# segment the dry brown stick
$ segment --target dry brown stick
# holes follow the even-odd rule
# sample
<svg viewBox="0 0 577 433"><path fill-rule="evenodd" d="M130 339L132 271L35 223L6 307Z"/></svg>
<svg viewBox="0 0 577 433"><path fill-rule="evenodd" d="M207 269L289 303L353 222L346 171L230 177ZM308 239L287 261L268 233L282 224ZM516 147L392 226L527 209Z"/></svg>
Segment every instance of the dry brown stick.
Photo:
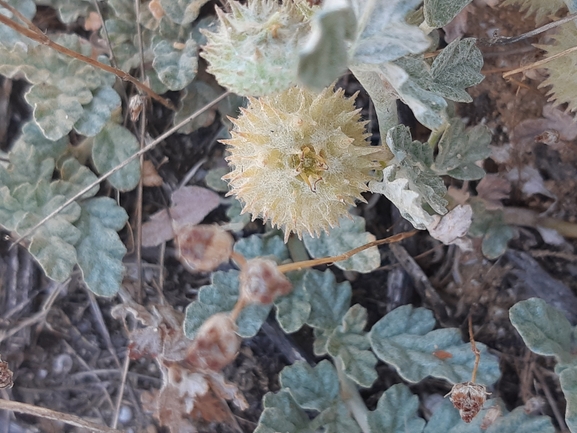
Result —
<svg viewBox="0 0 577 433"><path fill-rule="evenodd" d="M122 433L121 431L87 421L77 416L52 410L45 408L28 404L10 400L0 399L0 409L11 411L53 420L66 423L66 424L86 429L92 432L101 433Z"/></svg>
<svg viewBox="0 0 577 433"><path fill-rule="evenodd" d="M122 162L76 193L56 209L50 213L17 239L13 243L10 248L19 243L33 233L40 227L68 206L74 202L87 192L115 173L140 156L153 148L159 143L171 135L179 129L230 94L230 92L226 92L221 95L161 135L134 154L129 157Z"/></svg>
<svg viewBox="0 0 577 433"><path fill-rule="evenodd" d="M387 244L395 243L412 236L416 234L419 230L413 230L411 231L398 234L384 239L376 240L341 254L341 255L292 263L278 266L278 270L283 273L325 264L331 264L335 262L346 260L356 254L372 247Z"/></svg>
<svg viewBox="0 0 577 433"><path fill-rule="evenodd" d="M558 406L557 401L552 394L547 384L544 376L540 370L540 366L533 365L531 369L536 377L542 389L558 423L563 433L569 432L568 428L565 422L565 418L562 413Z"/></svg>
<svg viewBox="0 0 577 433"><path fill-rule="evenodd" d="M479 364L480 360L480 352L476 345L475 339L474 338L472 320L472 316L470 313L469 318L469 333L471 348L472 351L475 355L475 362L472 374L472 377L471 382L474 383L476 382L476 377Z"/></svg>
<svg viewBox="0 0 577 433"><path fill-rule="evenodd" d="M129 74L121 70L105 64L67 48L53 41L49 38L36 27L31 29L17 23L4 15L0 14L0 23L4 24L23 35L33 40L49 47L61 53L86 63L92 66L113 74L123 80L134 84L137 88L145 93L153 99L159 102L171 110L176 110L171 101L160 96L147 86L136 79ZM8 8L8 5L2 0L0 0L0 5Z"/></svg>
<svg viewBox="0 0 577 433"><path fill-rule="evenodd" d="M523 72L527 70L535 69L540 67L556 59L571 53L577 51L577 46L562 51L551 56L538 61L528 65L515 69L503 74L503 78L506 78L512 75Z"/></svg>
<svg viewBox="0 0 577 433"><path fill-rule="evenodd" d="M493 38L488 41L484 40L478 42L480 42L489 45L502 45L514 43L518 42L524 39L532 37L551 29L573 20L577 19L577 14L571 14L557 21L549 23L538 28L523 34L517 36L511 37L506 37L502 36Z"/></svg>

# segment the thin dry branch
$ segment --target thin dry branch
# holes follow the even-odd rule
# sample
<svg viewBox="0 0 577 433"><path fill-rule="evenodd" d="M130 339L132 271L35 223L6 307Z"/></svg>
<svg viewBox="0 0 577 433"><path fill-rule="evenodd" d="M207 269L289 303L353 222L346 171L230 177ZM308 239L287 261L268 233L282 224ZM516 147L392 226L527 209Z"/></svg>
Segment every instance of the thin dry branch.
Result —
<svg viewBox="0 0 577 433"><path fill-rule="evenodd" d="M577 19L577 13L573 13L557 21L549 23L538 28L520 35L512 37L495 37L488 40L483 40L479 42L489 45L504 45L518 42L525 39L535 36L553 28L557 27L570 21Z"/></svg>
<svg viewBox="0 0 577 433"><path fill-rule="evenodd" d="M356 254L372 247L381 245L394 243L413 236L419 231L417 230L411 230L413 231L401 233L381 240L376 240L351 250L340 255L317 259L297 262L278 266L278 270L283 273L325 264L331 264L335 262L346 260Z"/></svg>
<svg viewBox="0 0 577 433"><path fill-rule="evenodd" d="M86 429L92 432L101 433L122 433L120 430L114 429L87 421L77 416L65 413L54 411L49 409L15 401L0 399L0 410L9 410L11 411L53 420L63 422L69 425Z"/></svg>
<svg viewBox="0 0 577 433"><path fill-rule="evenodd" d="M540 67L556 59L571 53L577 51L577 46L562 51L551 56L530 64L510 71L503 74L503 78L506 78L512 75L523 72L527 70L535 69Z"/></svg>
<svg viewBox="0 0 577 433"><path fill-rule="evenodd" d="M212 101L187 118L164 133L147 145L115 167L110 170L88 185L79 191L67 200L60 206L45 217L24 234L14 241L10 248L19 243L24 239L28 237L44 224L95 186L96 186L109 177L143 154L155 147L159 143L161 142L212 106L220 101L230 94L230 92L225 92L217 98Z"/></svg>
<svg viewBox="0 0 577 433"><path fill-rule="evenodd" d="M48 46L61 53L113 74L125 81L132 83L140 90L153 99L159 102L171 110L176 110L171 101L160 96L147 86L129 74L121 70L105 64L67 48L53 41L47 36L36 26L24 17L15 9L4 1L0 0L0 6L7 8L11 11L26 23L28 28L1 14L0 15L0 23L4 24L23 35L41 44Z"/></svg>

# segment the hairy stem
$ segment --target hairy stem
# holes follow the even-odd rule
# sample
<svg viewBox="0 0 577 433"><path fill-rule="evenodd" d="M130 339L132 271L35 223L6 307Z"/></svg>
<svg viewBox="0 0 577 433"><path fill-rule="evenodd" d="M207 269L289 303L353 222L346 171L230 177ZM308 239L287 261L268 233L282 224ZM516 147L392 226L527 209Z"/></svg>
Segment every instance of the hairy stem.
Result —
<svg viewBox="0 0 577 433"><path fill-rule="evenodd" d="M344 372L344 366L340 358L332 358L336 368L340 384L341 396L346 405L352 414L363 433L369 433L371 432L368 421L368 410L361 396L355 383L348 378Z"/></svg>

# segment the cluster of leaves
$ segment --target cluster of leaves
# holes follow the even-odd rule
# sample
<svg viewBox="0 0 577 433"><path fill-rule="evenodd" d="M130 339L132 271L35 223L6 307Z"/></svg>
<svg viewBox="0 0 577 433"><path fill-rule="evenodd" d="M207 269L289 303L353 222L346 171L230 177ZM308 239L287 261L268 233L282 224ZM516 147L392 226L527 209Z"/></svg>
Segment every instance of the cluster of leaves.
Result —
<svg viewBox="0 0 577 433"><path fill-rule="evenodd" d="M475 359L468 343L464 343L458 328L435 329L435 320L429 310L406 305L389 313L366 332L367 310L358 304L350 307L352 292L349 282L337 283L332 271L305 270L287 273L294 289L290 294L276 299L273 305L249 305L243 309L237 320L237 333L244 338L255 336L274 304L277 321L286 333L295 332L306 324L314 330L314 351L316 356L329 356L336 364L324 360L314 368L305 363L297 363L284 369L280 376L282 389L279 393L265 395L265 408L256 431L260 433L276 431L312 432L321 427L331 431L360 431L356 421L350 415L340 389L343 381L369 388L377 378L376 364L379 359L393 366L404 379L410 382L418 382L431 375L455 383L469 380ZM194 339L198 330L207 318L217 313L231 311L237 302L239 295L238 271L214 272L211 285L200 288L197 301L190 304L185 313L184 329L187 336ZM368 415L371 431L398 431L388 429L415 424L416 431L423 431L425 421L417 417L418 399L403 385L397 385L387 391L379 402L377 410ZM270 235L264 237L255 235L237 242L234 250L248 258L272 256L280 263L290 258L280 236ZM545 431L553 431L548 418L530 418L521 411L516 411L497 421L499 426L511 425L507 432L523 423L531 432L545 426ZM478 375L480 383L492 384L500 377L497 359L488 353L484 345L478 344L482 354ZM331 233L325 240L309 239L320 243L323 248L339 252L351 245L341 233ZM460 417L449 405L438 412L444 421L436 420L426 431L437 432L436 423L449 422L455 427ZM347 264L346 269L367 269L371 260L369 255L355 265ZM319 411L318 415L311 420L304 410ZM309 251L320 247L305 243ZM361 228L362 219L355 224ZM339 377L339 365L343 374Z"/></svg>
<svg viewBox="0 0 577 433"><path fill-rule="evenodd" d="M577 333L577 328L572 326L566 317L556 309L547 304L544 300L537 298L532 298L528 300L519 302L510 309L510 320L517 330L530 350L540 355L556 357L557 363L554 372L558 375L561 387L567 401L565 417L567 425L572 432L577 431L577 357L575 353L575 337Z"/></svg>

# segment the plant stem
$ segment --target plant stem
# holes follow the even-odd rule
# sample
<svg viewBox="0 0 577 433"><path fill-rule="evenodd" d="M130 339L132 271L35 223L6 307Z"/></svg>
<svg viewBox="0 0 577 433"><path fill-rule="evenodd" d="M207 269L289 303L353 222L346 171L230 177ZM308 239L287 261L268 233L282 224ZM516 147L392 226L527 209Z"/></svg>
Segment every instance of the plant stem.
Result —
<svg viewBox="0 0 577 433"><path fill-rule="evenodd" d="M352 72L369 95L374 105L378 120L381 142L387 153L386 158L386 162L390 161L394 156L386 144L386 138L388 130L399 124L396 102L398 98L394 89L381 73L374 71L365 71L354 67L350 67Z"/></svg>
<svg viewBox="0 0 577 433"><path fill-rule="evenodd" d="M535 228L539 226L542 227L556 230L562 236L570 238L577 238L577 224L554 218L541 216L536 212L532 210L523 208L511 207L505 207L503 210L504 219L507 224L519 226L526 226Z"/></svg>
<svg viewBox="0 0 577 433"><path fill-rule="evenodd" d="M368 421L368 410L360 394L356 385L352 380L348 378L344 372L344 366L340 358L333 358L340 384L341 396L346 405L352 414L363 433L369 433L371 432Z"/></svg>

